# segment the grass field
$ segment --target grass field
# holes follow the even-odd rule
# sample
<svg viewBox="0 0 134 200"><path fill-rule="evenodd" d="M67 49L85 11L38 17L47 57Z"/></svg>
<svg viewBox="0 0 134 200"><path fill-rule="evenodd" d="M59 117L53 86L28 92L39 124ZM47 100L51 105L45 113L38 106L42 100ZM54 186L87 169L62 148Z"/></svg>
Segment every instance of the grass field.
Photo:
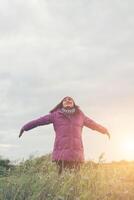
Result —
<svg viewBox="0 0 134 200"><path fill-rule="evenodd" d="M102 163L103 162L96 163L88 161L81 168L78 172L66 170L62 175L58 176L57 169L54 163L51 162L51 154L37 158L31 158L24 162L19 163L14 169L9 171L4 175L0 177L0 200L134 200L134 162L124 162Z"/></svg>

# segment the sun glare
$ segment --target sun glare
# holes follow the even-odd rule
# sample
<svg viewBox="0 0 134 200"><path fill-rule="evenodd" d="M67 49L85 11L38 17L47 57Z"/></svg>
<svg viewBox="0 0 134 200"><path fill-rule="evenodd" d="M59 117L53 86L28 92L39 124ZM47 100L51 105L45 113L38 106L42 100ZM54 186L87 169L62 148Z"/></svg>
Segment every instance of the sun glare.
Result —
<svg viewBox="0 0 134 200"><path fill-rule="evenodd" d="M134 159L134 140L127 139L127 140L122 141L121 146L121 150L124 155L126 158L127 159Z"/></svg>
<svg viewBox="0 0 134 200"><path fill-rule="evenodd" d="M132 141L128 141L124 144L124 149L127 151L131 151L129 152L134 151L134 145Z"/></svg>

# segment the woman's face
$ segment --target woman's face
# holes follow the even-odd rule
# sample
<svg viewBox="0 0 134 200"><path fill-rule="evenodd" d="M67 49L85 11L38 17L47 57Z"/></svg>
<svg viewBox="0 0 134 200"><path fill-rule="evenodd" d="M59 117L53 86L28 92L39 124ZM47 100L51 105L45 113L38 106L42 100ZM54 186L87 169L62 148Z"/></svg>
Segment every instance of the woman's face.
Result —
<svg viewBox="0 0 134 200"><path fill-rule="evenodd" d="M74 102L72 98L71 97L67 97L63 100L62 104L64 108L73 108L74 106Z"/></svg>

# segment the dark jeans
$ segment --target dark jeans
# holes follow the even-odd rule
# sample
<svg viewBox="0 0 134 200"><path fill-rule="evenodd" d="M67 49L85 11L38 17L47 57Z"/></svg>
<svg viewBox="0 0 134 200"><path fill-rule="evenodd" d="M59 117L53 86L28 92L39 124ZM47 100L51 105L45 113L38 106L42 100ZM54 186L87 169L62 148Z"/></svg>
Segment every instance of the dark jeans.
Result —
<svg viewBox="0 0 134 200"><path fill-rule="evenodd" d="M55 161L58 168L58 174L60 175L61 174L63 170L68 169L75 169L75 171L81 170L80 169L80 165L81 167L82 163L78 161L71 161L61 160L57 160Z"/></svg>

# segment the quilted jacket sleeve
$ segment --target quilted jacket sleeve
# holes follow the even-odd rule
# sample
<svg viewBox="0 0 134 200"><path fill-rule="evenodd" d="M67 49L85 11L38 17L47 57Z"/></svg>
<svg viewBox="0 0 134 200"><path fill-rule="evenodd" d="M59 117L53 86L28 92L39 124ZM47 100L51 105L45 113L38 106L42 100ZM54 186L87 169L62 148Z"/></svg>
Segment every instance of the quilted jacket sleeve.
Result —
<svg viewBox="0 0 134 200"><path fill-rule="evenodd" d="M53 114L51 113L49 114L48 114L37 119L31 121L24 125L21 130L26 131L27 131L36 127L49 124L52 123L53 123Z"/></svg>
<svg viewBox="0 0 134 200"><path fill-rule="evenodd" d="M84 115L84 126L85 126L93 130L95 130L101 133L106 134L107 133L107 129L101 125L95 122L95 121Z"/></svg>

